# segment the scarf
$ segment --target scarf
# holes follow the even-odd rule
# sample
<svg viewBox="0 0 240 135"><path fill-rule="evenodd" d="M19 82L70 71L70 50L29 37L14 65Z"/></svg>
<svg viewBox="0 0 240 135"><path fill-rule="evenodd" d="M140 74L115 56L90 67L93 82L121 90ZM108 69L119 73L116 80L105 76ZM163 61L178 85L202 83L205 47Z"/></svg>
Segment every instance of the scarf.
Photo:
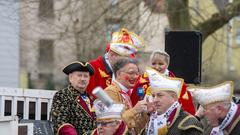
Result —
<svg viewBox="0 0 240 135"><path fill-rule="evenodd" d="M169 76L169 70L167 68L164 73L163 74L163 75L168 76Z"/></svg>
<svg viewBox="0 0 240 135"><path fill-rule="evenodd" d="M128 108L132 108L133 107L132 104L130 97L131 93L132 93L132 89L128 89L116 80L113 80L115 81L113 82L119 86L121 90L120 93L128 107Z"/></svg>
<svg viewBox="0 0 240 135"><path fill-rule="evenodd" d="M167 125L167 120L172 112L178 107L180 106L179 102L177 101L175 102L171 105L166 112L160 115L157 115L157 112L151 114L150 119L150 121L148 127L147 135L158 135L158 131L161 127L162 128Z"/></svg>
<svg viewBox="0 0 240 135"><path fill-rule="evenodd" d="M238 108L236 104L232 102L231 101L231 106L226 116L222 122L219 126L213 128L210 135L224 135L223 131L224 129L225 128L229 125L237 111L237 107Z"/></svg>

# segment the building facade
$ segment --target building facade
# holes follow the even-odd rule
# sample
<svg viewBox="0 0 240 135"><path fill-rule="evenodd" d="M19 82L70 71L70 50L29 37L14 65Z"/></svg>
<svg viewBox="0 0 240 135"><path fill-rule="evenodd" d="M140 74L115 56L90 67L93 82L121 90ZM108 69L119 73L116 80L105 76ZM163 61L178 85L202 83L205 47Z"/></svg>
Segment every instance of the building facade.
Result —
<svg viewBox="0 0 240 135"><path fill-rule="evenodd" d="M30 88L53 89L59 89L67 84L66 77L61 71L64 66L73 61L78 60L82 60L87 61L105 53L106 44L111 38L111 33L118 30L122 27L124 27L141 35L144 39L147 46L145 51L150 52L152 50L164 48L164 30L168 24L165 14L151 14L141 1L137 2L133 0L126 1L124 0L67 0L45 0L27 1L29 0L20 2L20 43L21 49L20 53L21 59L21 73L25 78L25 80L30 80L22 83L22 86L29 86ZM144 58L142 59L148 59L149 53ZM159 25L160 22L165 25ZM152 31L153 26L155 31Z"/></svg>

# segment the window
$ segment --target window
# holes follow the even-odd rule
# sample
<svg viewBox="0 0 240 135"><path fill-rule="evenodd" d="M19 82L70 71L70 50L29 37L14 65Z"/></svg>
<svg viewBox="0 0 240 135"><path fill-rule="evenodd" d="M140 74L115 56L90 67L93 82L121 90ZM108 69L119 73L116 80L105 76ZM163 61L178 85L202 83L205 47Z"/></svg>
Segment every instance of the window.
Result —
<svg viewBox="0 0 240 135"><path fill-rule="evenodd" d="M44 102L42 102L41 105L41 120L47 120L47 107L48 103Z"/></svg>
<svg viewBox="0 0 240 135"><path fill-rule="evenodd" d="M49 19L54 17L54 1L52 0L40 0L39 7L39 13L38 15L40 19L44 19L47 18Z"/></svg>
<svg viewBox="0 0 240 135"><path fill-rule="evenodd" d="M24 107L24 102L22 101L17 101L17 116L21 119L23 119L23 115L25 114L23 114L24 110L23 111Z"/></svg>
<svg viewBox="0 0 240 135"><path fill-rule="evenodd" d="M49 89L54 89L53 76L54 61L54 48L53 43L54 45L54 40L48 39L42 39L40 40L39 41L39 57L38 61L39 73L39 81L38 85L40 88Z"/></svg>
<svg viewBox="0 0 240 135"><path fill-rule="evenodd" d="M42 39L40 40L39 41L39 58L38 62L39 70L40 73L51 73L53 68L54 57L53 52L53 46L54 40L46 39Z"/></svg>
<svg viewBox="0 0 240 135"><path fill-rule="evenodd" d="M36 111L35 113L36 107L36 103L34 102L29 102L29 120L35 120L35 115Z"/></svg>
<svg viewBox="0 0 240 135"><path fill-rule="evenodd" d="M236 45L240 45L240 28L237 28L236 31Z"/></svg>
<svg viewBox="0 0 240 135"><path fill-rule="evenodd" d="M11 100L5 100L5 106L4 111L5 109L4 116L11 116L12 102Z"/></svg>

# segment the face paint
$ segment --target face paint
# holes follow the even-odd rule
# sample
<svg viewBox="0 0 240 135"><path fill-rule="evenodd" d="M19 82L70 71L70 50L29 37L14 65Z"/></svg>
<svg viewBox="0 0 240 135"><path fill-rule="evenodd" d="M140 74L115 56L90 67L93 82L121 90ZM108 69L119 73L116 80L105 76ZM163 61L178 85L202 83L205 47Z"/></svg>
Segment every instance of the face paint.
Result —
<svg viewBox="0 0 240 135"><path fill-rule="evenodd" d="M125 70L122 70L117 78L119 81L120 82L126 87L128 88L132 88L135 85L136 81L137 80L139 75L138 68L135 64L129 63L131 64L126 65Z"/></svg>
<svg viewBox="0 0 240 135"><path fill-rule="evenodd" d="M124 78L127 82L130 78L129 75L126 74L124 77Z"/></svg>

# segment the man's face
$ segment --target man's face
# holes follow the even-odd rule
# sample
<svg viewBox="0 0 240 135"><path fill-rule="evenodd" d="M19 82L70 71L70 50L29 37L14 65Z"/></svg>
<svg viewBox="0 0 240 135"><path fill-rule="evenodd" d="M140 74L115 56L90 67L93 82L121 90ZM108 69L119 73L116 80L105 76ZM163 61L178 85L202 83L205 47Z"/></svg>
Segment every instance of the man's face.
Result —
<svg viewBox="0 0 240 135"><path fill-rule="evenodd" d="M152 59L151 62L151 67L160 72L160 73L164 73L168 66L168 64L166 60L166 56L159 54L155 54Z"/></svg>
<svg viewBox="0 0 240 135"><path fill-rule="evenodd" d="M166 112L169 107L175 102L175 100L172 95L168 92L164 91L160 91L156 92L153 91L152 95L153 97L153 102L155 107L155 111L156 110L158 114L162 114Z"/></svg>
<svg viewBox="0 0 240 135"><path fill-rule="evenodd" d="M88 84L90 79L90 75L89 72L75 71L69 74L69 80L72 86L76 89L84 92L86 87Z"/></svg>
<svg viewBox="0 0 240 135"><path fill-rule="evenodd" d="M138 65L132 64L134 63L130 63L126 65L121 69L117 72L117 76L116 77L117 81L118 81L127 88L133 88L138 78L140 73L139 74L139 70L137 66Z"/></svg>
<svg viewBox="0 0 240 135"><path fill-rule="evenodd" d="M126 56L122 56L110 50L108 53L109 55L109 61L111 65L112 67L116 61L122 58L128 58Z"/></svg>
<svg viewBox="0 0 240 135"><path fill-rule="evenodd" d="M97 122L97 130L99 135L113 135L115 133L119 126L121 122L122 121L116 120L112 120L114 121L102 122L104 121L100 122Z"/></svg>
<svg viewBox="0 0 240 135"><path fill-rule="evenodd" d="M114 63L120 59L124 58L128 58L131 56L124 56L114 52L114 51L111 50L107 53L109 54L108 57L111 67L112 65L113 67Z"/></svg>
<svg viewBox="0 0 240 135"><path fill-rule="evenodd" d="M212 104L205 106L204 109L204 116L206 117L208 124L214 127L218 126L219 125L218 120L220 118L219 114L220 116L220 111L218 107L216 106L218 105Z"/></svg>

